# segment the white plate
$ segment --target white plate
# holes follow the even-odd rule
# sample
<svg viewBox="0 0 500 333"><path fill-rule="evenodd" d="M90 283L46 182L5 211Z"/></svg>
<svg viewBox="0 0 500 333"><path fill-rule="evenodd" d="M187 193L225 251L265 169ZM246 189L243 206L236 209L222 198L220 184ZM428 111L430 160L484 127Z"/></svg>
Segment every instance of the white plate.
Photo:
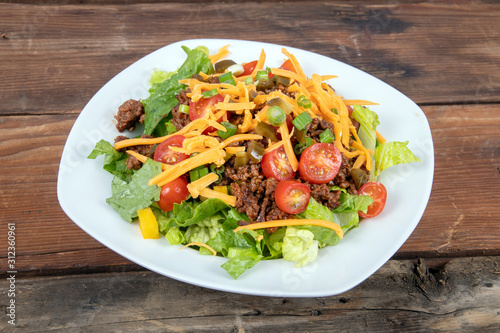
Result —
<svg viewBox="0 0 500 333"><path fill-rule="evenodd" d="M105 201L111 194L111 175L102 169L102 157L92 161L86 158L98 140L103 139L113 142L118 133L115 128L113 116L121 103L130 98L147 98L150 74L154 68L171 71L179 67L185 59L182 44L191 48L201 45L207 46L212 54L224 45L231 44L229 58L239 62L247 62L257 59L263 47L267 55L266 66L279 67L285 57L281 52L282 46L248 41L207 39L181 41L162 48L144 57L124 70L102 87L81 112L70 133L63 151L59 172L57 189L60 205L69 217L88 234L117 253L142 266L169 277L192 284L214 289L245 294L290 297L315 297L339 294L356 286L380 268L403 244L418 224L429 198L433 179L434 159L433 143L427 119L419 107L403 94L376 78L341 62L307 51L286 47L299 60L306 74L333 74L339 77L328 82L346 99L363 99L381 103L370 108L378 113L381 124L377 129L390 141L410 141L409 148L424 162L397 166L384 171L379 179L387 186L388 198L385 209L378 217L361 222L359 228L349 231L339 245L322 249L316 261L302 268L294 268L294 263L281 260L263 261L234 280L219 266L227 260L219 257L202 256L193 250L178 250L180 246L170 246L165 238L158 240L143 240L137 223L126 223Z"/></svg>

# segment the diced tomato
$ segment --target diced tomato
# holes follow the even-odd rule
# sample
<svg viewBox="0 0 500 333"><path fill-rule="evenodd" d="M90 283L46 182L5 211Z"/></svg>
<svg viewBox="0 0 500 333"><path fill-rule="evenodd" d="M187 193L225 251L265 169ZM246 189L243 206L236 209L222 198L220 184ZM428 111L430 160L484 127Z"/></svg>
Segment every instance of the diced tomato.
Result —
<svg viewBox="0 0 500 333"><path fill-rule="evenodd" d="M188 158L189 155L173 151L169 147L181 147L185 137L181 135L173 135L158 145L155 151L154 156L154 160L163 163L172 165L184 160Z"/></svg>
<svg viewBox="0 0 500 333"><path fill-rule="evenodd" d="M241 65L243 66L244 70L238 77L240 76L244 76L252 74L252 73L256 66L258 62L257 60Z"/></svg>
<svg viewBox="0 0 500 333"><path fill-rule="evenodd" d="M280 147L269 152L264 155L261 162L263 173L266 178L274 178L279 181L290 180L294 178L295 174L288 159L284 150L283 146Z"/></svg>
<svg viewBox="0 0 500 333"><path fill-rule="evenodd" d="M358 191L358 195L368 195L374 200L372 204L368 206L367 213L358 212L359 216L366 218L371 218L376 216L380 214L384 208L386 203L387 197L387 191L385 187L382 183L378 182L368 182L362 186Z"/></svg>
<svg viewBox="0 0 500 333"><path fill-rule="evenodd" d="M279 68L279 69L283 69L288 70L293 72L297 72L296 71L290 59L287 59ZM274 77L274 74L270 73L269 72L269 77L270 79Z"/></svg>
<svg viewBox="0 0 500 333"><path fill-rule="evenodd" d="M201 118L206 115L210 107L215 105L220 102L224 102L224 97L220 94L219 94L209 98L202 98L196 102L190 102L189 107L189 114L191 121ZM211 126L206 129L202 133L206 135L217 130ZM224 120L222 117L217 120L218 123L220 123ZM230 112L226 113L228 120L230 116Z"/></svg>
<svg viewBox="0 0 500 333"><path fill-rule="evenodd" d="M307 148L302 152L299 163L299 172L302 179L314 184L324 184L333 180L339 171L342 161L342 155L335 145L327 143L316 143Z"/></svg>
<svg viewBox="0 0 500 333"><path fill-rule="evenodd" d="M310 199L310 188L305 184L290 180L284 181L278 183L275 190L275 200L276 204L280 209L286 213L291 214L298 214L302 212L306 209Z"/></svg>
<svg viewBox="0 0 500 333"><path fill-rule="evenodd" d="M158 202L158 204L162 210L166 212L173 210L174 204L175 203L181 204L180 203L188 198L190 193L187 188L187 182L184 177L179 177L171 182L166 184L162 186L161 190L160 199Z"/></svg>

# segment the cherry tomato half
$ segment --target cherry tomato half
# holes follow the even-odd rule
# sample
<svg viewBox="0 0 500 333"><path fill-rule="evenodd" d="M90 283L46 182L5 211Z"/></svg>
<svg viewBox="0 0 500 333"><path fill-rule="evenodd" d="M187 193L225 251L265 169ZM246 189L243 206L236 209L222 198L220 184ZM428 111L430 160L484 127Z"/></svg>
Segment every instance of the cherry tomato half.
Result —
<svg viewBox="0 0 500 333"><path fill-rule="evenodd" d="M385 187L382 183L378 182L368 182L363 185L358 191L358 195L368 195L374 200L372 204L368 206L367 213L358 212L359 216L366 218L371 218L379 215L382 211L384 209L387 197L387 191Z"/></svg>
<svg viewBox="0 0 500 333"><path fill-rule="evenodd" d="M158 204L162 210L166 212L173 210L174 204L175 203L181 204L180 203L188 198L190 193L187 188L187 182L184 177L179 177L171 182L166 184L162 186L161 190L160 199L158 202Z"/></svg>
<svg viewBox="0 0 500 333"><path fill-rule="evenodd" d="M154 160L163 163L172 165L178 163L183 160L188 159L189 155L181 153L175 152L168 147L181 147L185 137L181 135L175 135L168 138L157 146L154 155Z"/></svg>
<svg viewBox="0 0 500 333"><path fill-rule="evenodd" d="M215 105L220 102L224 102L224 97L220 94L219 94L209 98L202 98L195 102L190 101L189 108L189 114L191 121L201 118L207 113L210 107ZM211 126L203 131L203 134L208 134L217 130ZM217 120L219 123L223 121L222 117ZM230 116L230 112L226 113L228 120Z"/></svg>
<svg viewBox="0 0 500 333"><path fill-rule="evenodd" d="M284 181L278 183L275 190L275 200L276 204L280 209L286 213L291 214L298 214L302 212L306 209L310 199L310 188L305 184L290 180Z"/></svg>
<svg viewBox="0 0 500 333"><path fill-rule="evenodd" d="M252 73L256 66L258 61L256 60L242 65L244 70L238 77L240 76L244 76L252 74Z"/></svg>
<svg viewBox="0 0 500 333"><path fill-rule="evenodd" d="M294 178L295 174L288 159L284 150L283 146L280 147L269 152L264 155L261 161L261 164L264 176L267 178L274 178L279 181L290 180Z"/></svg>
<svg viewBox="0 0 500 333"><path fill-rule="evenodd" d="M299 162L299 172L302 179L314 184L324 184L333 180L339 171L342 160L342 155L335 145L327 143L316 143L305 149L302 153Z"/></svg>

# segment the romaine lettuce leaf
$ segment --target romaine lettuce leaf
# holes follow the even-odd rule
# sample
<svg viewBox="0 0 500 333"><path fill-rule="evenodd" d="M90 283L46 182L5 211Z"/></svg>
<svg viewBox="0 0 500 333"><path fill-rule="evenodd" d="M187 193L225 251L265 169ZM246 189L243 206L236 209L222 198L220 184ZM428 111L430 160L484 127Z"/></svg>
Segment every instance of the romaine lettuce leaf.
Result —
<svg viewBox="0 0 500 333"><path fill-rule="evenodd" d="M380 123L377 114L369 109L365 107L358 105L354 105L353 110L352 117L360 123L360 126L358 131L358 135L362 142L364 147L368 149L374 150L376 145L376 128Z"/></svg>
<svg viewBox="0 0 500 333"><path fill-rule="evenodd" d="M387 168L395 165L400 164L415 162L421 162L421 160L413 154L409 148L407 147L408 141L404 142L399 142L396 141L392 142L387 142L378 146L375 150L375 158L377 162L375 169L375 176L378 176L381 172Z"/></svg>
<svg viewBox="0 0 500 333"><path fill-rule="evenodd" d="M355 212L362 211L366 213L368 206L374 201L371 197L364 195L351 195L345 192L341 192L339 200L341 205L333 210L334 213L349 212Z"/></svg>
<svg viewBox="0 0 500 333"><path fill-rule="evenodd" d="M184 201L180 204L174 204L173 210L163 214L163 218L159 219L160 231L165 232L171 227L175 226L180 227L185 227L199 223L215 215L219 212L231 208L226 203L219 199L209 199L203 202L201 202L188 200Z"/></svg>
<svg viewBox="0 0 500 333"><path fill-rule="evenodd" d="M170 228L169 228L165 235L166 238L171 245L176 245L184 243L187 243L185 238L184 233L179 227L172 227Z"/></svg>
<svg viewBox="0 0 500 333"><path fill-rule="evenodd" d="M177 81L188 78L193 74L197 74L201 72L208 74L213 73L213 66L207 54L198 49L191 50L186 47L183 47L187 54L187 58L175 74L162 83L154 85L150 90L150 96L146 99L142 101L145 109L145 121L144 134L150 135L164 117L170 113L171 109L177 105L178 101L174 96L187 86L185 86Z"/></svg>
<svg viewBox="0 0 500 333"><path fill-rule="evenodd" d="M264 237L264 242L266 246L269 251L269 255L264 259L274 259L282 257L282 252L283 238L285 238L286 228L281 228L274 232L270 234L266 232L263 233Z"/></svg>
<svg viewBox="0 0 500 333"><path fill-rule="evenodd" d="M253 256L246 256L236 257L229 260L220 266L224 269L236 280L242 273L251 268L261 260L263 256L257 255Z"/></svg>
<svg viewBox="0 0 500 333"><path fill-rule="evenodd" d="M205 219L194 225L190 225L187 229L184 235L187 243L195 242L206 243L217 235L218 232L223 230L222 225L223 220L224 222L224 216L221 214L216 214Z"/></svg>
<svg viewBox="0 0 500 333"><path fill-rule="evenodd" d="M288 261L293 261L297 263L294 267L301 267L315 260L318 254L319 246L319 242L314 239L314 235L311 231L294 228L290 226L286 228L286 233L283 239L282 250L284 259Z"/></svg>
<svg viewBox="0 0 500 333"><path fill-rule="evenodd" d="M100 140L96 145L93 151L89 154L88 159L94 159L101 155L104 155L104 162L103 169L107 171L125 181L129 181L132 174L133 174L133 170L128 169L125 162L129 156L125 153L116 151L113 146L108 142L104 140Z"/></svg>
<svg viewBox="0 0 500 333"><path fill-rule="evenodd" d="M149 82L152 85L156 84L160 84L171 77L177 72L175 71L172 72L162 71L158 69L154 69L152 74L151 75Z"/></svg>
<svg viewBox="0 0 500 333"><path fill-rule="evenodd" d="M105 201L114 209L119 213L122 218L131 223L137 216L137 210L148 207L154 202L159 201L161 189L157 185L149 186L148 181L162 171L161 167L161 163L154 161L151 159L147 159L143 166L131 176L130 182L125 181L116 175L112 182L112 196Z"/></svg>
<svg viewBox="0 0 500 333"><path fill-rule="evenodd" d="M364 147L370 150L375 151L377 139L376 138L376 128L380 123L377 114L369 109L365 107L358 105L354 105L353 110L352 117L360 123L360 126L358 131L358 135ZM375 175L372 171L370 174L370 181L375 181ZM376 169L375 168L376 160L372 158L372 170Z"/></svg>
<svg viewBox="0 0 500 333"><path fill-rule="evenodd" d="M305 211L295 216L298 218L309 219L319 219L333 222L339 225L345 233L349 230L358 226L359 218L357 211L337 213L333 212L326 207L322 205L312 198L311 197L309 203ZM314 235L314 238L320 242L318 246L323 247L329 245L336 245L340 240L336 232L330 229L317 226L307 225L296 227L298 228L311 231Z"/></svg>

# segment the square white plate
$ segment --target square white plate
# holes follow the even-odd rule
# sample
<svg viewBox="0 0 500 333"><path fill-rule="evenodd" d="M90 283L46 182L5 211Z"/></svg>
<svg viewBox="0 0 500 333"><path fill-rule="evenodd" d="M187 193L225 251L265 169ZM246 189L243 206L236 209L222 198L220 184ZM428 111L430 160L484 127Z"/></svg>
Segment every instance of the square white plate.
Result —
<svg viewBox="0 0 500 333"><path fill-rule="evenodd" d="M86 158L100 139L111 141L118 135L113 117L120 105L129 98L139 99L148 97L150 75L155 68L168 71L176 70L186 58L181 45L193 48L204 44L213 55L222 46L231 44L229 58L239 63L257 60L262 49L267 53L266 66L279 67L285 58L281 51L283 46L256 42L233 40L203 39L182 41L164 47L144 57L124 70L102 87L81 112L68 137L61 159L57 189L60 205L69 217L88 234L109 248L143 267L180 281L218 290L245 294L287 297L318 297L342 293L362 282L382 266L401 246L414 230L423 214L429 198L433 179L434 153L431 132L425 115L419 107L406 96L378 79L353 67L321 55L289 47L284 47L297 57L306 74L333 74L339 77L329 81L337 93L348 99L367 99L380 104L369 108L378 113L381 124L377 129L389 141L409 141L409 148L424 162L396 166L384 171L378 179L388 188L387 206L379 216L361 222L358 228L349 231L339 245L322 249L316 261L302 268L294 268L294 263L281 260L263 261L234 280L219 266L227 260L221 257L203 256L192 250L178 250L180 246L171 246L165 238L157 240L144 240L137 224L124 221L105 201L110 196L112 175L102 169L102 156L95 161Z"/></svg>

